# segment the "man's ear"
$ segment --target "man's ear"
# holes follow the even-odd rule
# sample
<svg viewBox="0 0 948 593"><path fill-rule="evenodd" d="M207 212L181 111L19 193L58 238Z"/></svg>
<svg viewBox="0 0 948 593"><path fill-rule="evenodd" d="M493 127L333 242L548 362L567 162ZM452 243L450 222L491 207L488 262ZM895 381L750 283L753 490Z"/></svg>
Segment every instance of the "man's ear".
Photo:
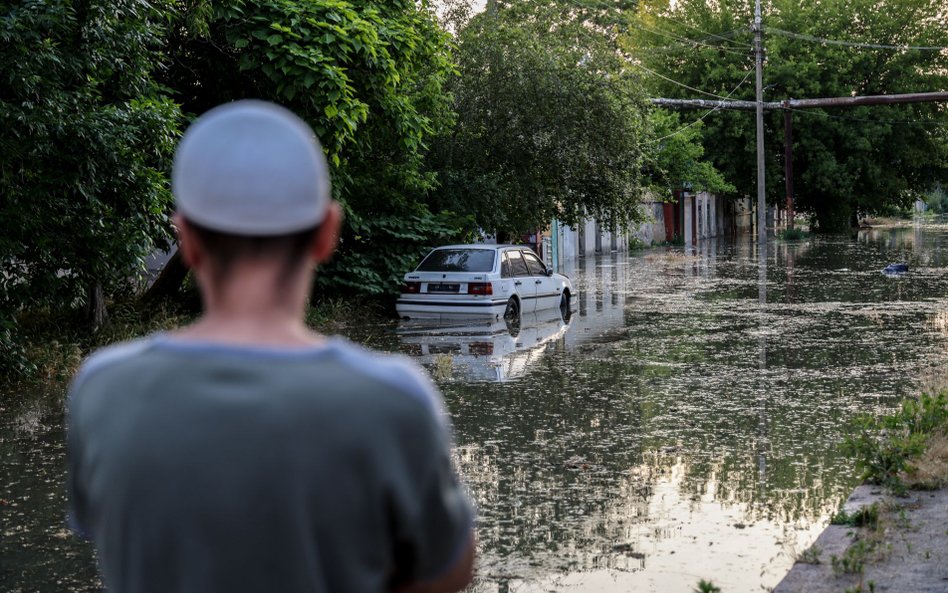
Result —
<svg viewBox="0 0 948 593"><path fill-rule="evenodd" d="M324 264L330 260L337 246L343 217L341 205L335 201L331 201L329 205L324 219L317 230L311 253L314 261L318 264Z"/></svg>
<svg viewBox="0 0 948 593"><path fill-rule="evenodd" d="M190 226L185 218L179 213L175 213L173 217L173 224L176 230L178 241L178 248L184 262L187 267L193 269L199 266L203 262L204 256L201 245L197 240L194 231Z"/></svg>

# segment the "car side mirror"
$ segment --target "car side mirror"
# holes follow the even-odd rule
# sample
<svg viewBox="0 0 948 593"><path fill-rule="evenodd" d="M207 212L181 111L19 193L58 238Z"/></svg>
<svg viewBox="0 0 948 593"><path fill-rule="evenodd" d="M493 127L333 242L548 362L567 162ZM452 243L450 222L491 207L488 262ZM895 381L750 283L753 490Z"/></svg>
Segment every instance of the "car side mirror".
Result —
<svg viewBox="0 0 948 593"><path fill-rule="evenodd" d="M554 272L551 268L547 268L546 271L546 276L551 277L554 273Z"/></svg>

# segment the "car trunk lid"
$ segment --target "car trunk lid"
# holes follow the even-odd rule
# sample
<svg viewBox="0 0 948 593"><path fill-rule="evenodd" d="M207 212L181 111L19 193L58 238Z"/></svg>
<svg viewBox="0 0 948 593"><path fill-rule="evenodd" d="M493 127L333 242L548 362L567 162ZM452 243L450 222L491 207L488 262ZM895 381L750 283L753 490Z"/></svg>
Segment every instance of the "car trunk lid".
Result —
<svg viewBox="0 0 948 593"><path fill-rule="evenodd" d="M405 276L405 282L415 282L420 283L420 293L427 294L462 294L466 292L467 284L475 282L484 283L489 282L486 273L455 272L411 272Z"/></svg>

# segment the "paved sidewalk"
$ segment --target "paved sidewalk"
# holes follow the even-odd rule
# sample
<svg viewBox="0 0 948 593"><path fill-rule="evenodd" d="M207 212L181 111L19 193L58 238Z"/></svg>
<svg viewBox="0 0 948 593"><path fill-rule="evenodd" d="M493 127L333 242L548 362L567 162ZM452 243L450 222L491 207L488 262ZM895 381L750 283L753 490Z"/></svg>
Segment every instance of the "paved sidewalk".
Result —
<svg viewBox="0 0 948 593"><path fill-rule="evenodd" d="M847 557L846 552L860 540L868 536L871 528L830 525L818 538L813 549L815 553L796 563L788 574L774 589L774 593L906 593L948 593L948 489L932 491L911 491L906 498L882 497L879 488L865 485L857 488L844 507L848 514L881 499L888 503L880 517L881 539L877 545L864 554L850 553L847 558L865 561L861 572L840 570L840 559ZM834 555L837 559L837 569L833 565Z"/></svg>

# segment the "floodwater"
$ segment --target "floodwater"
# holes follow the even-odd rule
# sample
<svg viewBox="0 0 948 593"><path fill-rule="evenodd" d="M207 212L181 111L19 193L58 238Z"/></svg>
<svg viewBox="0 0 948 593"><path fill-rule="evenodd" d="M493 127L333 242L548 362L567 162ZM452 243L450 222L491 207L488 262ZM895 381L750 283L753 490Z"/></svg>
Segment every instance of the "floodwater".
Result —
<svg viewBox="0 0 948 593"><path fill-rule="evenodd" d="M472 592L691 591L702 578L730 593L765 591L774 586L818 534L857 481L851 460L837 450L849 420L857 413L882 413L938 376L948 359L948 226L862 230L856 237L813 238L796 243L772 242L763 267L751 239L710 241L694 249L671 248L590 257L566 267L578 291L568 323L554 315L527 315L518 329L501 324L472 324L437 330L393 324L352 329L353 339L413 356L427 367L443 391L456 428L456 460L479 508L479 570ZM40 417L28 407L13 414L0 411L0 591L98 590L91 552L62 529L62 436L57 418ZM908 261L909 273L892 277L879 273L886 264Z"/></svg>

